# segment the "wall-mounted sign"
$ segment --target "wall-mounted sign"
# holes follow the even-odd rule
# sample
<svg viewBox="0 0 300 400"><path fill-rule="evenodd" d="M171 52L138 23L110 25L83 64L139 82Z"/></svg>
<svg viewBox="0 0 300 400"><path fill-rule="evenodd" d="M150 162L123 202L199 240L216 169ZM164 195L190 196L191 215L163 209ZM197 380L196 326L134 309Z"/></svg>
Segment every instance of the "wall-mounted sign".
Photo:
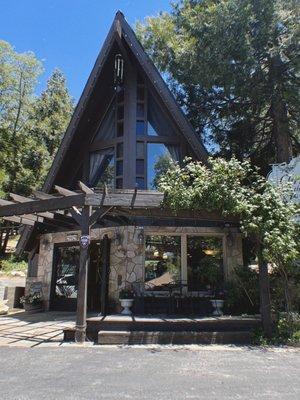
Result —
<svg viewBox="0 0 300 400"><path fill-rule="evenodd" d="M66 236L66 240L69 242L76 241L78 241L78 235L76 234L70 234Z"/></svg>
<svg viewBox="0 0 300 400"><path fill-rule="evenodd" d="M286 183L290 182L293 187L293 195L291 199L294 202L300 204L300 156L294 158L288 163L276 164L272 165L272 171L269 173L268 178L269 181L278 186L280 183Z"/></svg>
<svg viewBox="0 0 300 400"><path fill-rule="evenodd" d="M43 285L41 281L38 281L31 283L29 291L30 291L30 294L38 293L42 291L42 287Z"/></svg>
<svg viewBox="0 0 300 400"><path fill-rule="evenodd" d="M89 246L90 242L90 236L88 235L84 235L80 237L80 246L85 249L86 248Z"/></svg>

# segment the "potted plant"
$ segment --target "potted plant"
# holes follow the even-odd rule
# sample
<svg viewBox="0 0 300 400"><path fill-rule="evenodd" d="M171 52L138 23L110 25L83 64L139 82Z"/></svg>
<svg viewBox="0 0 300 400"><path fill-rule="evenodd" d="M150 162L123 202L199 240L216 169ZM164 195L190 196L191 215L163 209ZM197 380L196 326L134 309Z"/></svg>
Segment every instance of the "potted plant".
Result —
<svg viewBox="0 0 300 400"><path fill-rule="evenodd" d="M43 310L42 303L43 298L42 297L42 293L40 292L33 292L35 293L30 293L27 295L21 297L20 299L20 303L22 303L25 310L25 311L34 312L39 312Z"/></svg>
<svg viewBox="0 0 300 400"><path fill-rule="evenodd" d="M119 294L119 298L121 305L123 309L121 312L122 315L131 315L132 313L130 309L132 307L134 299L134 293L131 289L125 288L121 290Z"/></svg>
<svg viewBox="0 0 300 400"><path fill-rule="evenodd" d="M219 260L211 256L206 256L201 263L201 270L202 278L204 278L208 284L209 287L211 287L214 297L210 301L214 309L212 315L215 316L220 316L224 314L222 310L224 305L224 293L221 289L223 282L223 274Z"/></svg>

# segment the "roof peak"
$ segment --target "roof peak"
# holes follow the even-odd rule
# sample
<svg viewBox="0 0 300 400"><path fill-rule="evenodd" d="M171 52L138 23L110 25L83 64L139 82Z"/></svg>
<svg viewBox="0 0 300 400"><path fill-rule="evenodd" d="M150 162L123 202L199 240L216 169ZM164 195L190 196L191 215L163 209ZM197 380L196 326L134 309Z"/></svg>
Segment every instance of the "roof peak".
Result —
<svg viewBox="0 0 300 400"><path fill-rule="evenodd" d="M116 13L116 17L121 17L125 19L125 17L122 11L118 10Z"/></svg>

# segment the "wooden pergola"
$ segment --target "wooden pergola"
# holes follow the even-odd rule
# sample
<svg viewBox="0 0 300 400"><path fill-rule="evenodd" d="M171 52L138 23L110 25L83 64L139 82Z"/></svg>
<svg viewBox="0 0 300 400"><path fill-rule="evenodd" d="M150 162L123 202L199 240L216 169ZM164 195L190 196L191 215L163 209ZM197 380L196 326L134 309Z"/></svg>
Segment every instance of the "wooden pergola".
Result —
<svg viewBox="0 0 300 400"><path fill-rule="evenodd" d="M80 259L78 283L77 308L75 335L75 341L81 343L85 341L86 333L87 291L87 282L89 258L90 232L92 226L108 218L112 219L124 218L125 210L159 208L163 200L164 195L156 191L136 190L117 190L109 193L106 186L100 194L78 181L79 191L72 191L59 186L54 187L58 195L49 194L39 191L33 192L33 197L26 197L11 193L11 201L0 199L0 218L21 224L32 226L36 225L44 227L45 232L54 232L61 229L68 230L81 230L80 241Z"/></svg>

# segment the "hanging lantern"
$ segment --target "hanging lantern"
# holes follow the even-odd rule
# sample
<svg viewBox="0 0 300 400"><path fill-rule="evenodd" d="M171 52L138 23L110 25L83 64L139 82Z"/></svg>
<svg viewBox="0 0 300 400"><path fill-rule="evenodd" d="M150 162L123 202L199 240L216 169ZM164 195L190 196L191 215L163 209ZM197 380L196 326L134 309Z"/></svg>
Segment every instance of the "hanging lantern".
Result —
<svg viewBox="0 0 300 400"><path fill-rule="evenodd" d="M123 85L124 71L124 60L121 54L117 54L115 55L114 74L114 82L116 86L116 87L121 86Z"/></svg>

